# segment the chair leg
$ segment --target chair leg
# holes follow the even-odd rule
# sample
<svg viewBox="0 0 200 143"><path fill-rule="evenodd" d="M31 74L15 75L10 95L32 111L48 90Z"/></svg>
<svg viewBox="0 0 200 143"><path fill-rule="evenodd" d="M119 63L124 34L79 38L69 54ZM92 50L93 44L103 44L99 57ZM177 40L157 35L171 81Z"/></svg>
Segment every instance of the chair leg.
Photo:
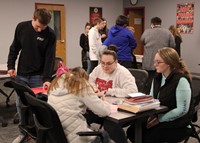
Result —
<svg viewBox="0 0 200 143"><path fill-rule="evenodd" d="M14 88L9 95L7 97L6 101L6 105L9 106L9 104L8 104L10 100L10 98L14 91Z"/></svg>
<svg viewBox="0 0 200 143"><path fill-rule="evenodd" d="M197 131L196 131L195 127L199 127L197 126L199 125L191 124L191 127L193 131L193 137L197 139L199 142L200 143L200 138Z"/></svg>
<svg viewBox="0 0 200 143"><path fill-rule="evenodd" d="M5 121L3 117L0 117L0 121L2 122L2 127L7 127L8 123L8 122Z"/></svg>
<svg viewBox="0 0 200 143"><path fill-rule="evenodd" d="M18 124L19 122L19 116L18 111L14 116L13 122L14 124Z"/></svg>

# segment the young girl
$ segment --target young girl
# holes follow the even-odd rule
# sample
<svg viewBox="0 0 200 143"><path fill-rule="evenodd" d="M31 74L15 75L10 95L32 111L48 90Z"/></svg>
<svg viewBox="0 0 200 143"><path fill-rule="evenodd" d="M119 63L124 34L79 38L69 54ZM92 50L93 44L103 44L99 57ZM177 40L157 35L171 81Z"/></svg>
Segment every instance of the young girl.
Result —
<svg viewBox="0 0 200 143"><path fill-rule="evenodd" d="M69 73L64 73L54 79L51 84L48 93L48 102L50 105L54 107L58 114L62 124L65 133L67 138L70 143L85 143L92 142L94 141L96 137L92 136L88 136L82 137L77 135L76 133L82 131L91 131L91 130L88 126L86 120L83 115L86 111L87 108L97 115L101 117L103 117L108 116L111 112L110 104L102 100L96 95L88 82L88 75L85 71L85 70L79 67L78 67L71 69Z"/></svg>

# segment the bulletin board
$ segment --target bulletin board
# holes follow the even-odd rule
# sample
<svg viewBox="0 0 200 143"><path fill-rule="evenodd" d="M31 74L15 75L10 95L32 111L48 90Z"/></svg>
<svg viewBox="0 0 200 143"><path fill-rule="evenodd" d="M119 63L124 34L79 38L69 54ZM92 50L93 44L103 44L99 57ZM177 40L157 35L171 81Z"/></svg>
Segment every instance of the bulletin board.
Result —
<svg viewBox="0 0 200 143"><path fill-rule="evenodd" d="M194 3L185 3L181 4L177 4L177 13L176 22L176 26L178 29L180 33L185 34L189 34L193 33L194 29Z"/></svg>

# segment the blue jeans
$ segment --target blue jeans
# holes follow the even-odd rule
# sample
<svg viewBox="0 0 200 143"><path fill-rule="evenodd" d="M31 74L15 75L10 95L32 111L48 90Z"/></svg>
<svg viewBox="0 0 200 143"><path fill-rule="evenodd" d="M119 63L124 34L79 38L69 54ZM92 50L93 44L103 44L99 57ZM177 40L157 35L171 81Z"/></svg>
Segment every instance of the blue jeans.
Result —
<svg viewBox="0 0 200 143"><path fill-rule="evenodd" d="M88 75L91 68L91 62L89 56L89 52L86 53L87 57L87 71Z"/></svg>
<svg viewBox="0 0 200 143"><path fill-rule="evenodd" d="M41 87L43 84L42 76L38 75L32 76L23 76L17 75L15 79L16 81L17 82L22 84L25 85L29 86L30 88L37 87ZM21 107L21 103L20 96L17 95L16 98L16 106L19 117L20 123L21 124L23 125L27 123L26 122L24 118L24 116L22 116L21 108L19 107ZM21 130L20 133L22 134Z"/></svg>

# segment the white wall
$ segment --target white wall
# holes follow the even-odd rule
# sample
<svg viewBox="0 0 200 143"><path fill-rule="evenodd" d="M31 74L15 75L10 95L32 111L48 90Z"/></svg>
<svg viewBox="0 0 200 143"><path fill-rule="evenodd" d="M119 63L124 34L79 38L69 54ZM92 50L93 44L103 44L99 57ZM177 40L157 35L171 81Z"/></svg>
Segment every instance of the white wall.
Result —
<svg viewBox="0 0 200 143"><path fill-rule="evenodd" d="M200 55L199 57L200 51L200 24L200 1L198 0L138 0L138 3L134 7L141 7L145 7L145 29L150 27L150 22L151 18L157 16L161 18L162 20L162 27L167 28L172 24L176 25L176 7L178 3L181 3L192 2L195 4L194 11L194 32L191 34L182 34L183 42L181 46L181 49L182 57L187 64L191 71L191 72L196 73L200 73L200 66L197 64L200 64ZM132 7L131 3L130 5L130 0L124 0L124 8Z"/></svg>
<svg viewBox="0 0 200 143"><path fill-rule="evenodd" d="M84 26L87 21L89 21L89 7L102 7L103 13L103 17L107 18L108 26L109 27L113 26L118 15L123 14L123 0L39 0L41 1L35 0L8 0L0 2L0 9L1 11L0 16L1 22L0 31L0 64L7 62L8 51L13 39L14 35L15 28L18 23L25 20L31 20L35 6L35 3L42 3L61 4L65 4L66 18L66 36L67 56L66 54L67 60L67 66L70 67L81 66L81 49L79 46L79 39L80 35L84 30Z"/></svg>

